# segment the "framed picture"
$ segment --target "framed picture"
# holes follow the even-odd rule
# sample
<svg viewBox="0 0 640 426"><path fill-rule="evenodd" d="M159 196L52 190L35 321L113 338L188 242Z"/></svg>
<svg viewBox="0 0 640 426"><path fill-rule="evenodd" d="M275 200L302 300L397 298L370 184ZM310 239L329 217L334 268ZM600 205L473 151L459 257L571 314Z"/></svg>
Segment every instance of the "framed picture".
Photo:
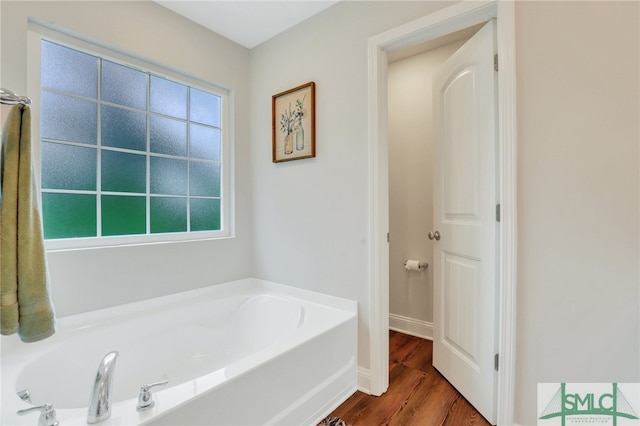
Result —
<svg viewBox="0 0 640 426"><path fill-rule="evenodd" d="M310 82L272 96L272 159L274 163L315 157L315 82Z"/></svg>

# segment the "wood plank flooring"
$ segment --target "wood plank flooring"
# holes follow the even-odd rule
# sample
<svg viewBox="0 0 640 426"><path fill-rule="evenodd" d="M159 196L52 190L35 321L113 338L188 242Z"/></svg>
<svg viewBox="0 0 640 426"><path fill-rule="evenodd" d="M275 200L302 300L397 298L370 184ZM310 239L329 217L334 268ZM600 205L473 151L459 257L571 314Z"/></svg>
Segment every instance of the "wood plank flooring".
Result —
<svg viewBox="0 0 640 426"><path fill-rule="evenodd" d="M389 359L390 385L386 393L378 398L358 391L328 416L340 417L349 426L491 426L488 422L470 405L432 365L432 341L390 331L389 345L390 353Z"/></svg>

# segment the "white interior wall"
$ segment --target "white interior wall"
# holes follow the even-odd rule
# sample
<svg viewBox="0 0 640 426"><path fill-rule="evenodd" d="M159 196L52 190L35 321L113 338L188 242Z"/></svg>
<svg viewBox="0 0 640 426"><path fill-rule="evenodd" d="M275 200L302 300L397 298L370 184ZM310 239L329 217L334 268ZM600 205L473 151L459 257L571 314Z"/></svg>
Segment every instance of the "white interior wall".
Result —
<svg viewBox="0 0 640 426"><path fill-rule="evenodd" d="M233 89L235 124L235 172L236 237L229 239L48 253L48 259L54 304L58 317L251 276L252 255L251 212L248 161L249 50L203 28L150 1L132 2L87 1L69 2L1 1L2 86L27 95L27 24L29 17L38 19L152 61L187 72L202 79Z"/></svg>
<svg viewBox="0 0 640 426"><path fill-rule="evenodd" d="M390 63L388 69L389 190L389 298L390 326L395 329L424 337L432 337L433 309L433 243L427 239L428 232L433 230L432 151L432 82L442 63L462 45L461 41ZM404 261L410 259L429 262L427 270L409 271L404 268Z"/></svg>
<svg viewBox="0 0 640 426"><path fill-rule="evenodd" d="M516 7L516 38L518 118L518 276L516 397L516 422L526 425L537 423L536 390L539 382L640 382L639 160L640 74L640 10L638 2L517 2Z"/></svg>

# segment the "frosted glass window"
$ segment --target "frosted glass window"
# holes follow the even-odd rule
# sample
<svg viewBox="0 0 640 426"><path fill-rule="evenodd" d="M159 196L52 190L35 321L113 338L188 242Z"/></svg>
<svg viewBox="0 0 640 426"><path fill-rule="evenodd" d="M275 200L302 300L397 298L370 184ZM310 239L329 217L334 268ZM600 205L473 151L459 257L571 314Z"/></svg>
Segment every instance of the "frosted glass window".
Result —
<svg viewBox="0 0 640 426"><path fill-rule="evenodd" d="M102 67L102 100L108 102L116 103L122 105L144 110L146 109L147 101L147 73L125 66L108 61L103 60Z"/></svg>
<svg viewBox="0 0 640 426"><path fill-rule="evenodd" d="M41 184L43 189L93 190L96 190L97 150L94 148L90 148L56 143L42 142L41 146L42 168Z"/></svg>
<svg viewBox="0 0 640 426"><path fill-rule="evenodd" d="M151 167L150 174L151 193L155 194L174 195L187 195L187 161L178 159L159 157L152 156L150 164Z"/></svg>
<svg viewBox="0 0 640 426"><path fill-rule="evenodd" d="M187 198L152 197L150 206L151 214L151 233L187 232Z"/></svg>
<svg viewBox="0 0 640 426"><path fill-rule="evenodd" d="M50 139L91 144L95 145L97 142L97 104L94 102L44 91L42 91L42 100L41 135L45 139Z"/></svg>
<svg viewBox="0 0 640 426"><path fill-rule="evenodd" d="M91 98L97 98L98 64L98 58L57 44L42 40L41 47L41 86Z"/></svg>
<svg viewBox="0 0 640 426"><path fill-rule="evenodd" d="M220 199L191 198L190 203L190 207L191 231L197 231L218 230L221 228L220 205Z"/></svg>
<svg viewBox="0 0 640 426"><path fill-rule="evenodd" d="M228 106L224 89L202 90L209 84L199 81L200 88L191 87L188 75L182 81L161 77L167 71L137 58L129 58L123 63L43 40L41 52L40 176L45 239L69 239L89 237L76 242L56 241L49 243L51 248L75 248L106 245L196 238L229 235L225 224L230 223L230 210L221 195L229 192L229 167L222 159L229 142L223 122ZM197 237L174 235L165 237L151 234L192 232L200 232ZM108 237L103 242L94 238ZM154 71L144 70L140 66L148 67ZM121 52L110 57L121 57Z"/></svg>
<svg viewBox="0 0 640 426"><path fill-rule="evenodd" d="M119 192L146 193L146 156L120 152L103 150L101 163L102 169L102 191Z"/></svg>
<svg viewBox="0 0 640 426"><path fill-rule="evenodd" d="M112 147L143 151L146 151L147 122L145 113L132 110L106 105L102 105L101 117L102 145Z"/></svg>
<svg viewBox="0 0 640 426"><path fill-rule="evenodd" d="M220 130L215 128L192 124L190 126L190 157L216 161L220 161Z"/></svg>
<svg viewBox="0 0 640 426"><path fill-rule="evenodd" d="M44 234L46 239L65 238L88 237L96 236L97 231L96 220L96 195L80 194L52 193L42 193L43 224Z"/></svg>
<svg viewBox="0 0 640 426"><path fill-rule="evenodd" d="M150 148L151 152L179 156L186 156L187 150L186 139L187 141L186 122L168 118L152 115L150 119Z"/></svg>
<svg viewBox="0 0 640 426"><path fill-rule="evenodd" d="M192 161L190 164L190 195L201 196L220 197L220 165L215 163L201 162Z"/></svg>
<svg viewBox="0 0 640 426"><path fill-rule="evenodd" d="M221 99L219 96L196 89L190 87L190 120L196 122L213 126L220 127L220 115Z"/></svg>
<svg viewBox="0 0 640 426"><path fill-rule="evenodd" d="M121 196L103 195L101 199L102 219L102 235L107 236L121 235L146 234L146 198L143 196Z"/></svg>
<svg viewBox="0 0 640 426"><path fill-rule="evenodd" d="M187 119L187 86L155 76L151 76L150 85L150 110L153 112L177 118L183 119Z"/></svg>

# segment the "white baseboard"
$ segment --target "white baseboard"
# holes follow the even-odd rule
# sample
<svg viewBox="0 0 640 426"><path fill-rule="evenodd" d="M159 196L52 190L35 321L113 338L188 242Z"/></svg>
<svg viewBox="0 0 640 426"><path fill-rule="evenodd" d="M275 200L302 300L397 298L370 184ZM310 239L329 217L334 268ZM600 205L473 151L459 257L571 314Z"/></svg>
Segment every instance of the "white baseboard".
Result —
<svg viewBox="0 0 640 426"><path fill-rule="evenodd" d="M392 330L429 340L433 340L433 323L389 313L389 328Z"/></svg>
<svg viewBox="0 0 640 426"><path fill-rule="evenodd" d="M370 370L362 367L357 367L357 389L362 392L371 395L370 387L371 389L371 374Z"/></svg>

